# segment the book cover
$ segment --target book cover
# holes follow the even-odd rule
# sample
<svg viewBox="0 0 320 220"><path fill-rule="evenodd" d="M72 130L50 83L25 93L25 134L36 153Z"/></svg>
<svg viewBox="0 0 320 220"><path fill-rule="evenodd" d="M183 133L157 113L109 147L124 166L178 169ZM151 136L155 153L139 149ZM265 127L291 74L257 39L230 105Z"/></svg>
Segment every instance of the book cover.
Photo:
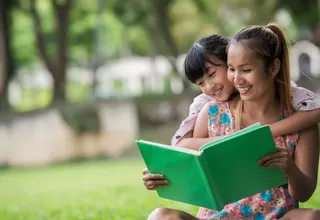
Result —
<svg viewBox="0 0 320 220"><path fill-rule="evenodd" d="M222 138L209 143L201 147L199 151L190 150L177 147L142 140L136 141L142 156L150 173L156 173L163 174L169 182L168 186L160 187L157 190L158 195L163 198L169 199L216 210L221 210L226 205L244 198L272 188L286 184L286 180L279 168L263 168L256 164L257 160L266 155L276 151L276 149L269 126L262 126L258 123Z"/></svg>

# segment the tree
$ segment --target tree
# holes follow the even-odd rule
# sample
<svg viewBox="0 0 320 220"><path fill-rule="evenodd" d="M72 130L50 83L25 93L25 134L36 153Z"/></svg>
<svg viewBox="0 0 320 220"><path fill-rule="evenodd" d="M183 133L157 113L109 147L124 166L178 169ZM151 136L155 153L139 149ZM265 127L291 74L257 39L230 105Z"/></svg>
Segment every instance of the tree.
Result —
<svg viewBox="0 0 320 220"><path fill-rule="evenodd" d="M278 7L284 8L288 10L291 14L294 21L300 28L300 30L305 29L309 32L309 40L316 44L318 46L320 46L320 1L316 0L297 0L293 1L289 0L278 0Z"/></svg>
<svg viewBox="0 0 320 220"><path fill-rule="evenodd" d="M8 97L8 85L10 81L13 76L14 71L13 54L12 55L10 36L12 34L11 29L11 19L10 15L11 11L16 4L16 2L11 0L2 0L0 3L0 77L0 89L1 107L5 109L9 108Z"/></svg>
<svg viewBox="0 0 320 220"><path fill-rule="evenodd" d="M189 83L186 82L184 78L180 76L176 61L181 52L179 48L176 40L173 34L172 25L172 20L170 16L170 8L172 4L175 0L153 0L149 1L143 0L129 0L124 3L117 1L114 2L113 7L114 12L119 19L127 28L131 26L137 25L141 25L146 32L149 40L149 54L152 58L156 54L164 54L168 59L175 75L183 80L185 88L189 88Z"/></svg>
<svg viewBox="0 0 320 220"><path fill-rule="evenodd" d="M35 0L30 0L30 10L32 17L37 41L37 45L40 55L44 62L47 69L52 75L54 82L54 100L60 98L64 99L66 69L68 61L67 51L68 47L68 37L69 17L69 13L71 6L72 0L67 0L61 1L55 0L51 0L52 8L53 9L56 27L55 31L56 39L55 39L57 51L52 57L48 51L46 38L43 29L40 16L38 9L36 5L37 1Z"/></svg>

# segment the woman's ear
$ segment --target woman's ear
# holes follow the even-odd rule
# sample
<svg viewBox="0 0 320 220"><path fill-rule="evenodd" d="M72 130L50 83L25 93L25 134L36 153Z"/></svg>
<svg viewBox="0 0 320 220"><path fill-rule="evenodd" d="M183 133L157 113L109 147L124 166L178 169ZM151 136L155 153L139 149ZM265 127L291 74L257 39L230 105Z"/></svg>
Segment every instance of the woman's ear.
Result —
<svg viewBox="0 0 320 220"><path fill-rule="evenodd" d="M280 69L280 67L281 63L279 59L274 59L272 63L270 64L269 71L270 76L271 74L272 79L276 77L275 76L279 73Z"/></svg>

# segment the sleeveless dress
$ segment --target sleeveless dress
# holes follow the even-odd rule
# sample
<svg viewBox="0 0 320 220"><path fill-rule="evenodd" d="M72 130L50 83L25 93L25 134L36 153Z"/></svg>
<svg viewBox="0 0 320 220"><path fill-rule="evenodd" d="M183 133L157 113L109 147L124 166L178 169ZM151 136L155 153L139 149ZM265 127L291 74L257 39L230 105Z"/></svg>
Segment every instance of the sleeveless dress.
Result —
<svg viewBox="0 0 320 220"><path fill-rule="evenodd" d="M231 219L240 220L256 220L279 219L287 212L292 209L298 208L298 202L293 199L290 195L286 184L286 186L274 188L243 199L225 206L223 210L219 211L204 208L200 208L197 217L200 219L208 219L227 220ZM209 136L221 136L228 135L235 132L235 120L231 113L228 102L213 103L209 105L208 111L209 117L208 124ZM276 137L274 140L277 146L286 148L289 152L294 152L296 142L298 138L298 134L294 134L283 137ZM277 120L281 120L280 116Z"/></svg>

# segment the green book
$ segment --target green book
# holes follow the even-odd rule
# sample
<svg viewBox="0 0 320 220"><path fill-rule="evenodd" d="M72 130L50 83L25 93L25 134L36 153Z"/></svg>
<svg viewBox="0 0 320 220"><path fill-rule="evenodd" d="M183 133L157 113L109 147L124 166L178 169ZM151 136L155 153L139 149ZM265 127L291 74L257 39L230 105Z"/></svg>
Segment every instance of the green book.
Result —
<svg viewBox="0 0 320 220"><path fill-rule="evenodd" d="M159 197L216 210L222 210L224 206L231 203L266 190L286 184L287 180L279 168L262 168L256 163L261 157L277 151L275 145L269 126L262 126L258 123L230 135L209 143L203 146L197 151L141 140L137 140L136 142L146 165L150 173L159 174L163 174L169 183L167 186L157 188L157 192Z"/></svg>

